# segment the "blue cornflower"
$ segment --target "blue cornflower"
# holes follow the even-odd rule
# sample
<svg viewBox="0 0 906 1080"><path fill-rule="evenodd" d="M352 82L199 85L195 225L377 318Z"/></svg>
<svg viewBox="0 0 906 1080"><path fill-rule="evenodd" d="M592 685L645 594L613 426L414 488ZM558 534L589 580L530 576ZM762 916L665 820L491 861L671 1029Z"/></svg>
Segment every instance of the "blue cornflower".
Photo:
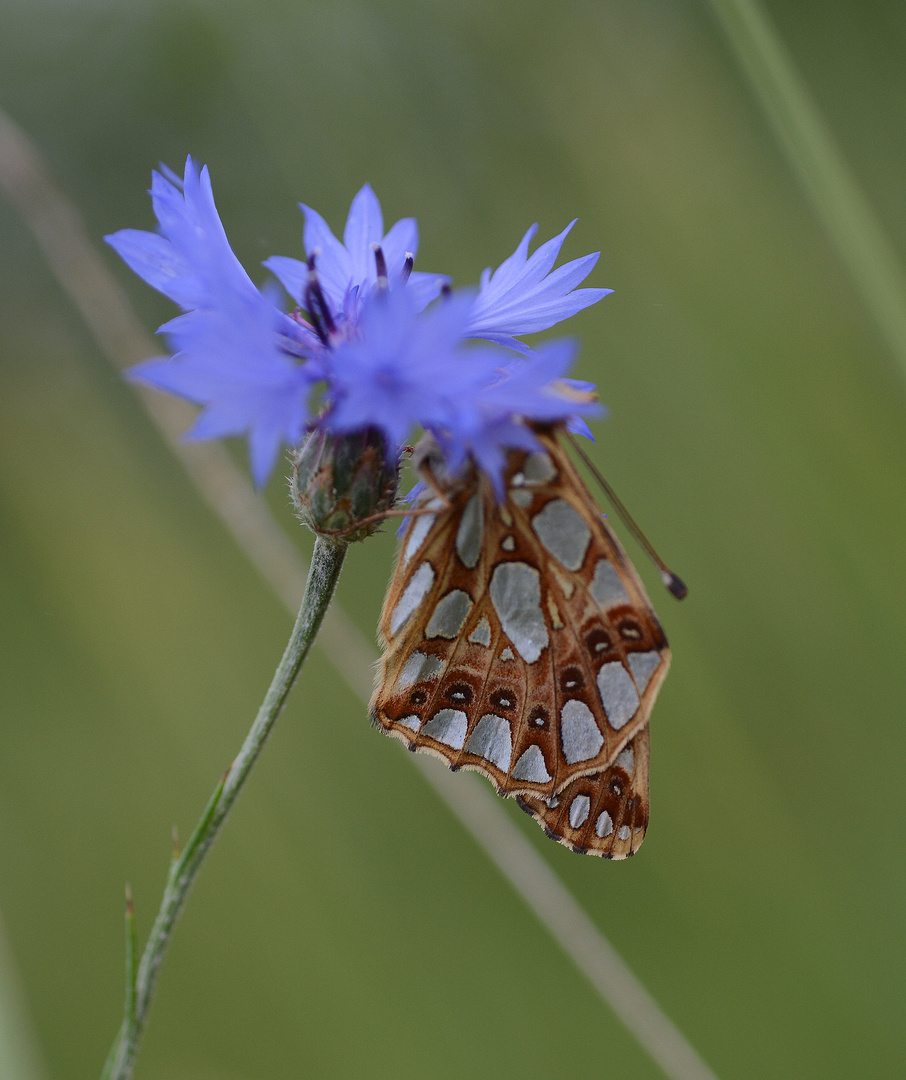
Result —
<svg viewBox="0 0 906 1080"><path fill-rule="evenodd" d="M339 345L333 352L328 377L330 406L321 423L337 433L376 427L384 434L389 447L398 447L417 425L431 431L445 451L448 467L455 472L469 456L491 477L499 494L503 492L501 475L508 448L538 449L539 443L525 422L581 421L581 415L600 416L604 410L592 398L587 384L564 378L575 357L576 343L566 339L547 343L527 357L514 358L495 347L467 345L464 338L473 303L473 293L461 292L419 314L413 299L405 292L373 291L363 310L356 339Z"/></svg>
<svg viewBox="0 0 906 1080"><path fill-rule="evenodd" d="M397 449L416 426L438 430L456 429L477 394L494 379L502 355L490 349L464 349L463 340L473 295L456 293L421 314L407 290L375 290L366 300L355 339L342 343L333 351L328 374L328 409L322 422L333 431L344 432L375 426L384 433L389 446Z"/></svg>
<svg viewBox="0 0 906 1080"><path fill-rule="evenodd" d="M529 258L528 247L538 225L531 226L512 255L493 272L488 268L482 273L480 289L473 306L469 326L469 335L483 338L524 353L531 350L514 337L547 329L610 294L614 290L596 288L576 289L577 285L586 278L596 264L600 253L593 253L565 264L551 272L566 236L575 224L575 219L560 234L543 244Z"/></svg>
<svg viewBox="0 0 906 1080"><path fill-rule="evenodd" d="M186 310L222 304L221 294L252 296L257 290L231 250L217 212L207 168L199 170L190 156L186 163L184 180L152 172L152 205L159 222L159 234L127 228L105 238L137 274Z"/></svg>
<svg viewBox="0 0 906 1080"><path fill-rule="evenodd" d="M187 161L182 188L159 173L153 173L151 196L161 233L125 229L105 239L142 278L185 309L185 313L161 326L173 349L172 358L155 358L131 368L130 377L205 406L187 437L200 439L248 433L253 477L259 485L268 477L283 446L298 444L310 418L308 400L311 383L320 373L315 365L298 362L317 342L315 335L280 311L273 297L258 291L231 250L216 209L207 168L198 170L190 157Z"/></svg>
<svg viewBox="0 0 906 1080"><path fill-rule="evenodd" d="M151 192L159 232L123 230L106 239L139 275L182 307L184 313L161 327L173 349L173 357L152 359L131 369L131 377L186 398L204 407L189 436L195 438L248 434L255 483L264 483L283 446L297 446L306 430L316 426L336 435L378 429L394 462L405 439L417 426L433 432L455 470L470 456L498 485L506 450L537 445L527 422L565 421L575 429L601 410L563 378L576 350L570 342L552 342L534 353L514 336L546 329L612 291L576 288L598 260L596 253L552 269L569 228L528 255L535 227L528 231L515 252L494 272L486 270L477 293L449 293L447 277L412 270L419 237L414 219L401 219L384 235L380 204L368 184L353 199L342 244L317 213L304 205L307 263L276 256L266 262L302 310L287 316L271 292L258 290L232 252L215 207L208 172L187 159L184 179L154 173ZM467 345L475 337L493 343Z"/></svg>
<svg viewBox="0 0 906 1080"><path fill-rule="evenodd" d="M450 279L442 275L415 271L412 267L419 244L417 224L414 218L401 219L384 235L381 206L370 185L365 184L353 199L345 228L343 244L338 240L320 214L304 204L299 204L305 216L303 240L307 256L316 269L319 282L335 320L340 323L355 319L368 295L381 278L392 289L404 286L420 311L437 296ZM301 308L308 310L309 264L284 256L273 256L263 264L278 277L290 295Z"/></svg>
<svg viewBox="0 0 906 1080"><path fill-rule="evenodd" d="M525 358L514 359L497 368L494 378L483 386L471 402L469 410L460 410L456 425L436 434L445 451L449 469L455 471L468 456L491 479L499 498L503 497L502 473L508 449L538 450L539 444L526 422L552 423L563 422L583 433L588 430L582 416L601 416L605 412L587 388L592 385L564 378L575 357L577 346L572 339L561 339L544 344Z"/></svg>

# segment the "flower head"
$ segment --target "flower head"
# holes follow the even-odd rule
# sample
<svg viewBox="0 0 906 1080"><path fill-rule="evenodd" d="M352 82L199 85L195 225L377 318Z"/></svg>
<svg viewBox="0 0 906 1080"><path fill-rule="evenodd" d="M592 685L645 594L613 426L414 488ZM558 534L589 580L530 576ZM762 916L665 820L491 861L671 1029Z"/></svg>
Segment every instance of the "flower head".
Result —
<svg viewBox="0 0 906 1080"><path fill-rule="evenodd" d="M347 431L370 426L381 428L391 446L398 447L416 425L438 429L454 428L465 404L471 401L494 376L500 355L463 349L463 334L472 300L469 294L454 295L421 314L407 291L375 290L366 301L355 340L342 343L332 352L325 426L337 431Z"/></svg>
<svg viewBox="0 0 906 1080"><path fill-rule="evenodd" d="M478 292L449 293L446 277L412 270L419 237L414 219L401 219L385 235L380 204L367 184L354 198L341 244L318 213L304 206L307 263L276 256L266 262L299 306L295 313L283 313L272 290L258 290L231 250L214 203L209 174L188 158L184 178L154 173L151 192L159 231L122 230L106 239L140 276L179 305L184 313L162 326L173 355L147 361L130 370L131 377L204 406L189 436L197 439L247 434L256 483L264 483L282 448L297 446L306 432L317 428L344 438L359 432L378 432L394 464L404 442L417 427L432 432L454 471L472 459L498 487L507 449L537 447L530 424L561 422L580 430L586 417L603 411L566 374L576 350L570 341L551 342L533 352L515 337L548 328L611 291L577 287L598 260L596 253L553 268L568 229L527 255L536 228L529 229L516 251L495 272L485 271Z"/></svg>
<svg viewBox="0 0 906 1080"><path fill-rule="evenodd" d="M418 231L415 219L408 218L397 221L387 233L383 233L383 217L379 201L370 186L365 184L352 201L342 243L335 236L321 215L306 205L300 204L305 216L304 243L307 256L316 268L321 287L334 315L344 316L344 322L358 313L373 288L382 280L391 289L406 287L417 309L422 310L450 280L442 275L414 271L412 267L418 248ZM307 287L309 279L309 265L289 257L273 256L264 263L277 277L299 306L307 309Z"/></svg>

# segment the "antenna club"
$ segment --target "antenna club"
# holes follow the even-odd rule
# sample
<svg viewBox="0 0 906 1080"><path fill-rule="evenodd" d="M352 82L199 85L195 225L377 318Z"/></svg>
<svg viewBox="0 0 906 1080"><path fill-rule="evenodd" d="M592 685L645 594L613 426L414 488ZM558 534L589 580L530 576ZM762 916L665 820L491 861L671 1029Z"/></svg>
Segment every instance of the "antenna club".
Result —
<svg viewBox="0 0 906 1080"><path fill-rule="evenodd" d="M663 584L676 599L681 600L686 597L688 590L684 582L667 567L614 491L572 435L568 434L570 444L595 478L622 519L624 523L649 556L660 571Z"/></svg>
<svg viewBox="0 0 906 1080"><path fill-rule="evenodd" d="M661 575L663 583L670 593L678 600L683 600L688 594L688 589L684 582L676 575L667 570L662 570Z"/></svg>

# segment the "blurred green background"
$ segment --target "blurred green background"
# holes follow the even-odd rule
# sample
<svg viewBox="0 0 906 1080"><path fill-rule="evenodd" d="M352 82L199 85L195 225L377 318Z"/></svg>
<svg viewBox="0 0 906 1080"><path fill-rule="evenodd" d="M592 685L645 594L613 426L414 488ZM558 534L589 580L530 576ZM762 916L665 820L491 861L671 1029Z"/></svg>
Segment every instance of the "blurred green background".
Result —
<svg viewBox="0 0 906 1080"><path fill-rule="evenodd" d="M690 599L676 606L631 544L674 647L674 666L652 719L652 828L638 858L620 865L579 857L552 843L512 804L506 808L721 1078L904 1076L906 691L903 545L906 432L902 377L802 193L706 4L678 0L215 2L1 0L0 104L30 134L95 238L122 227L152 227L148 173L160 160L180 169L187 153L209 164L220 211L235 250L258 282L264 257L301 254L302 199L341 230L352 194L368 179L382 199L387 222L415 214L423 236L418 265L469 283L509 254L533 220L545 239L577 215L564 255L604 252L589 283L617 291L567 327L584 340L578 375L595 380L611 414L592 453L668 561L690 582ZM173 823L186 835L245 733L285 642L289 619L199 500L124 381L109 367L12 206L0 201L0 908L11 982L37 1049L36 1076L72 1080L96 1077L121 1015L123 882L131 881L143 940L162 893ZM258 770L197 885L173 942L136 1075L141 1080L248 1080L266 1077L661 1076L391 741L371 731L362 707L316 650ZM905 250L906 6L838 0L774 3L769 12L894 246ZM371 639L395 547L390 533L351 552L338 600ZM149 331L174 311L104 250ZM307 546L276 477L266 496L302 549Z"/></svg>

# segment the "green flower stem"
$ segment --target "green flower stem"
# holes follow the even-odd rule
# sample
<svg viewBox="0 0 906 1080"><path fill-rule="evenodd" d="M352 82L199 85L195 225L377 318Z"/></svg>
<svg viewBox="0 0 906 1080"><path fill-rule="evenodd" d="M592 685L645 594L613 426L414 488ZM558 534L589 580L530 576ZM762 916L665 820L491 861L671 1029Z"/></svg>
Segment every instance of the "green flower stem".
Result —
<svg viewBox="0 0 906 1080"><path fill-rule="evenodd" d="M288 644L261 707L238 755L219 783L184 850L174 856L159 912L136 972L133 958L127 957L126 1009L124 1019L104 1066L101 1080L126 1080L132 1073L140 1039L145 1027L159 971L171 933L186 901L191 886L260 753L278 717L318 631L335 589L347 548L345 543L319 536L316 541L304 597ZM131 916L131 903L127 909L127 935Z"/></svg>

